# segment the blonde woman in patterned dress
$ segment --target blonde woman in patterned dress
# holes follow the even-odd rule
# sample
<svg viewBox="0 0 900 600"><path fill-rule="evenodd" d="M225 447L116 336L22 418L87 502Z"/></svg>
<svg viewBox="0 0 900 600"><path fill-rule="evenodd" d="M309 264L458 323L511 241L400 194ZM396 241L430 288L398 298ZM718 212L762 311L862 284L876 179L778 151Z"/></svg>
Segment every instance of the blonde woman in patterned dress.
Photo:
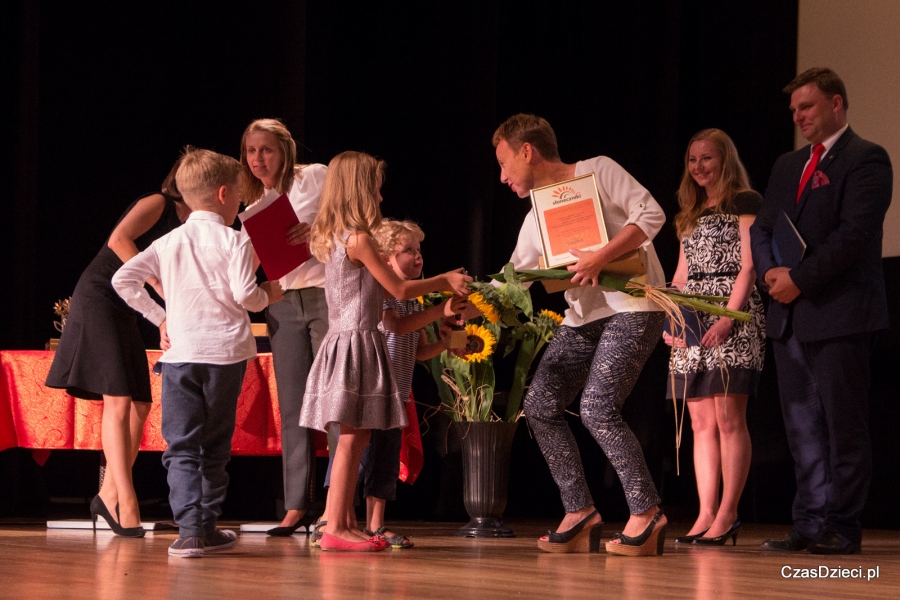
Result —
<svg viewBox="0 0 900 600"><path fill-rule="evenodd" d="M764 356L763 306L755 284L755 271L751 255L749 230L762 203L762 197L750 189L746 172L731 139L719 129L707 129L698 133L690 140L685 157L685 168L678 194L681 210L674 221L682 245L673 285L683 291L708 295L730 296L727 308L751 312L750 322L736 322L727 317L716 317L703 313L700 317L706 328L698 346L685 347L683 340L664 334L665 343L675 346L670 367L673 383L669 385L668 396L686 397L694 435L694 461L700 505L699 515L688 534L676 539L676 543L722 545L730 539L735 543L741 526L737 513L738 503L748 475L751 457L751 442L746 421L746 409L749 396L754 395Z"/></svg>

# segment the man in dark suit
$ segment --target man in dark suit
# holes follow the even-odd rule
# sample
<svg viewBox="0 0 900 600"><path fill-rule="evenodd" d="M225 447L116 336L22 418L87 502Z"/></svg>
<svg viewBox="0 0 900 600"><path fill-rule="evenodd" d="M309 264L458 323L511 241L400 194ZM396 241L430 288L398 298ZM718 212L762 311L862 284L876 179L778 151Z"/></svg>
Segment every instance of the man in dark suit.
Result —
<svg viewBox="0 0 900 600"><path fill-rule="evenodd" d="M764 541L765 549L833 554L852 554L860 551L861 535L860 517L866 501L871 475L871 448L868 425L869 361L875 333L889 325L881 256L884 218L892 195L892 167L884 148L860 138L847 125L847 97L843 81L830 69L813 68L797 76L783 91L790 94L793 119L810 145L780 157L773 167L763 207L750 231L755 265L772 298L767 315L767 334L774 348L782 410L790 449L795 462L797 492L793 505L793 529L784 539ZM793 244L790 226L777 220L788 218L807 247L800 261L792 266L784 255L779 265L772 244L783 252Z"/></svg>

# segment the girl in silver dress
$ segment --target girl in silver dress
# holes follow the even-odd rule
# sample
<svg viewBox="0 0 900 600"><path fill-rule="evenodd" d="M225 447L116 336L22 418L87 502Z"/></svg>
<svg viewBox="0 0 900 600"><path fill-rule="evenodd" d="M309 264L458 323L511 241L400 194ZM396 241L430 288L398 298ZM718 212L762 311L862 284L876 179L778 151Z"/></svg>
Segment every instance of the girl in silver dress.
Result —
<svg viewBox="0 0 900 600"><path fill-rule="evenodd" d="M450 289L460 296L466 295L466 283L472 279L462 273L462 269L424 280L401 280L383 259L372 235L382 221L380 208L384 163L366 154L345 151L330 162L322 191L319 210L311 230L310 249L325 265L325 290L329 313L329 328L311 368L300 418L300 426L326 431L332 423L340 424L340 436L333 462L330 488L326 504L327 522L319 545L324 551L381 551L388 545L382 536L367 536L353 527L352 502L362 453L369 441L371 429L389 429L407 426L404 403L394 384L390 358L384 336L378 329L386 292L396 299L410 299L430 292Z"/></svg>

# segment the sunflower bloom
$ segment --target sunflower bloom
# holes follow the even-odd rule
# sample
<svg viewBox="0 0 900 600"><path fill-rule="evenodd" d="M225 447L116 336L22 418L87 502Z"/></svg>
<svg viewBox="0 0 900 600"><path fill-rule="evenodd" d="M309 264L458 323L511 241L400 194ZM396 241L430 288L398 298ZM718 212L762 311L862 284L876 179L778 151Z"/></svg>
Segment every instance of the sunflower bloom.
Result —
<svg viewBox="0 0 900 600"><path fill-rule="evenodd" d="M469 295L468 299L481 311L490 323L495 324L500 320L500 316L492 304L486 301L483 295L478 292L476 292Z"/></svg>
<svg viewBox="0 0 900 600"><path fill-rule="evenodd" d="M465 328L469 341L467 347L473 351L462 359L466 362L480 362L489 358L493 353L496 343L496 339L490 330L481 325L467 324Z"/></svg>
<svg viewBox="0 0 900 600"><path fill-rule="evenodd" d="M557 325L561 325L563 321L563 317L559 314L555 312L550 310L545 309L541 311L540 315L548 318L557 323Z"/></svg>

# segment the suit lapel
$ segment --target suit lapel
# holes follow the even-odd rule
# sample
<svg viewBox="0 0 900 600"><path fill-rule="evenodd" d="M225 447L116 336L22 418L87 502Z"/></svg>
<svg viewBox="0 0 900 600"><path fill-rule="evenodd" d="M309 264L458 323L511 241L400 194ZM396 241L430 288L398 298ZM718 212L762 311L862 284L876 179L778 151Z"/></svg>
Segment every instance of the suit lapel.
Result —
<svg viewBox="0 0 900 600"><path fill-rule="evenodd" d="M835 159L846 146L854 134L849 126L846 131L841 135L832 147L821 159L815 170L817 171L826 172ZM815 177L812 175L807 183L795 207L794 216L793 220L796 225L802 213L811 190ZM800 152L806 152L805 156L808 158L811 151L809 145ZM801 164L800 170L800 174L797 178L797 185L802 176L803 164Z"/></svg>
<svg viewBox="0 0 900 600"><path fill-rule="evenodd" d="M794 184L794 193L789 197L790 203L786 208L786 214L792 217L792 221L796 223L801 208L809 189L809 185L804 189L799 200L796 199L796 189L799 185L805 165L811 154L811 146L809 145L795 152L794 163L792 167L793 174L792 181Z"/></svg>
<svg viewBox="0 0 900 600"><path fill-rule="evenodd" d="M816 169L825 173L835 158L847 145L854 134L849 127L840 138L836 141L834 145L822 159Z"/></svg>

